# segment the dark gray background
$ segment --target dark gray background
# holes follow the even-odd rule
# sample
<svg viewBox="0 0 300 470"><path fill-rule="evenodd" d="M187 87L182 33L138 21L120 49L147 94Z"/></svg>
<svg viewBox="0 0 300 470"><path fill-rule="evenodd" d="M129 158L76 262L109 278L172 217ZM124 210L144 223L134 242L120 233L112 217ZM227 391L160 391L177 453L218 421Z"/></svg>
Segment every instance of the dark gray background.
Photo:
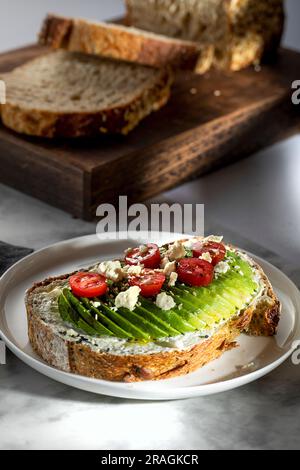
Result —
<svg viewBox="0 0 300 470"><path fill-rule="evenodd" d="M6 50L15 47L34 41L42 19L46 12L56 12L76 16L80 15L93 18L106 19L121 15L124 9L122 0L28 0L0 0L0 50ZM299 25L300 15L300 0L286 0L287 8L289 19L284 42L287 46L300 49L300 29Z"/></svg>

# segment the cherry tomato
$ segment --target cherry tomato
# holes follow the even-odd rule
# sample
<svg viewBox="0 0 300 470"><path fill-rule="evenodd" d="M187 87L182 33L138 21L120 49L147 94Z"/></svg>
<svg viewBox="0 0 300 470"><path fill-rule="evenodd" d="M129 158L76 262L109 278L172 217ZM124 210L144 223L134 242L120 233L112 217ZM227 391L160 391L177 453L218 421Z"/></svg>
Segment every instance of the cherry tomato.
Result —
<svg viewBox="0 0 300 470"><path fill-rule="evenodd" d="M105 277L100 275L101 274L93 273L81 272L76 274L71 277L69 282L73 293L77 296L90 298L102 296L106 294L108 289L107 283Z"/></svg>
<svg viewBox="0 0 300 470"><path fill-rule="evenodd" d="M126 264L131 265L137 265L142 264L146 268L151 269L155 269L159 267L161 262L161 257L160 253L159 248L156 244L147 244L144 249L139 248L135 248L131 250L127 253L125 258Z"/></svg>
<svg viewBox="0 0 300 470"><path fill-rule="evenodd" d="M224 259L226 254L226 250L225 246L221 243L212 242L208 242L204 243L198 242L193 247L193 255L196 259L197 258L201 257L204 253L209 253L212 259L212 265L215 266Z"/></svg>
<svg viewBox="0 0 300 470"><path fill-rule="evenodd" d="M212 283L214 275L214 269L211 263L205 261L198 258L186 258L179 261L177 270L179 281L185 284L196 287L207 286Z"/></svg>
<svg viewBox="0 0 300 470"><path fill-rule="evenodd" d="M140 276L130 276L129 281L130 286L138 286L141 290L141 295L144 297L150 297L155 296L160 293L161 290L166 279L166 276L162 273L154 271L150 269L144 269Z"/></svg>

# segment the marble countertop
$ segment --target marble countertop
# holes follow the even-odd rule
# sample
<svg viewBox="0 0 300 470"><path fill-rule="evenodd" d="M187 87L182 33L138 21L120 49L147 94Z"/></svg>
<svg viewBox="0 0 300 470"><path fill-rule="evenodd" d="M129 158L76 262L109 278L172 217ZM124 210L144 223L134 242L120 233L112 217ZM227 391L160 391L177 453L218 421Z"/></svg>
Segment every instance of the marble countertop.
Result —
<svg viewBox="0 0 300 470"><path fill-rule="evenodd" d="M137 402L94 395L74 389L53 381L32 370L8 352L6 366L0 366L0 449L157 449L300 449L300 405L299 398L300 368L289 361L263 379L239 389L214 396L173 402ZM234 242L268 259L286 272L300 287L300 220L299 216L300 208L300 134L233 165L157 197L159 202L204 203L206 208L206 231L222 232ZM0 240L37 249L58 241L95 232L95 224L84 222L0 184Z"/></svg>

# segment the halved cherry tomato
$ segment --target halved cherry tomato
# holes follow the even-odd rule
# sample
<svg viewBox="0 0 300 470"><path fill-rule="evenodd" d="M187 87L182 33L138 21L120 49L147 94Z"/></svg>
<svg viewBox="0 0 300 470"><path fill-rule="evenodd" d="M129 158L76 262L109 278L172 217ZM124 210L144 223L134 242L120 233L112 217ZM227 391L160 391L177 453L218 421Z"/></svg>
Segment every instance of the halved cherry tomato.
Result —
<svg viewBox="0 0 300 470"><path fill-rule="evenodd" d="M161 262L161 257L160 253L159 248L156 244L145 244L145 251L140 248L135 248L131 250L127 253L125 258L126 264L131 265L137 265L142 264L146 268L150 269L154 269L159 267Z"/></svg>
<svg viewBox="0 0 300 470"><path fill-rule="evenodd" d="M211 284L213 280L214 274L214 269L211 263L205 261L198 258L186 258L180 260L178 266L177 270L179 281L185 284L196 287L207 286Z"/></svg>
<svg viewBox="0 0 300 470"><path fill-rule="evenodd" d="M132 286L138 286L141 290L141 295L144 297L151 297L159 294L161 290L166 279L166 276L162 273L154 271L150 269L144 269L140 276L129 276L129 284Z"/></svg>
<svg viewBox="0 0 300 470"><path fill-rule="evenodd" d="M94 273L81 272L76 274L71 277L69 282L73 293L77 296L90 298L104 296L107 292L108 288L106 278L100 274Z"/></svg>
<svg viewBox="0 0 300 470"><path fill-rule="evenodd" d="M197 258L201 257L204 253L209 253L212 259L212 265L215 266L225 258L226 254L226 248L222 243L212 242L208 242L204 243L198 242L193 247L193 255L196 259Z"/></svg>

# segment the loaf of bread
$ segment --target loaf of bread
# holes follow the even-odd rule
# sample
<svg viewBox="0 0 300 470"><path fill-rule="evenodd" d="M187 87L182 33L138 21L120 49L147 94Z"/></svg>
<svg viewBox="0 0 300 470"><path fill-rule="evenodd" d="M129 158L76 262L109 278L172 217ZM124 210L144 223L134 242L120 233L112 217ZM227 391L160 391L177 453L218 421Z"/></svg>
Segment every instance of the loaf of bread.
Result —
<svg viewBox="0 0 300 470"><path fill-rule="evenodd" d="M50 138L57 137L72 137L89 136L104 133L116 133L127 134L145 117L153 111L160 109L169 99L172 80L172 73L167 69L157 69L135 64L106 59L84 54L61 51L56 51L37 58L0 77L6 83L7 95L6 104L1 105L0 112L3 123L11 129L23 134Z"/></svg>
<svg viewBox="0 0 300 470"><path fill-rule="evenodd" d="M204 73L213 66L223 69L237 71L252 64L260 62L267 55L272 55L279 46L284 24L284 0L142 0L126 0L128 13L128 23L140 28L173 37L186 39L198 42L201 52L197 68L198 73Z"/></svg>

